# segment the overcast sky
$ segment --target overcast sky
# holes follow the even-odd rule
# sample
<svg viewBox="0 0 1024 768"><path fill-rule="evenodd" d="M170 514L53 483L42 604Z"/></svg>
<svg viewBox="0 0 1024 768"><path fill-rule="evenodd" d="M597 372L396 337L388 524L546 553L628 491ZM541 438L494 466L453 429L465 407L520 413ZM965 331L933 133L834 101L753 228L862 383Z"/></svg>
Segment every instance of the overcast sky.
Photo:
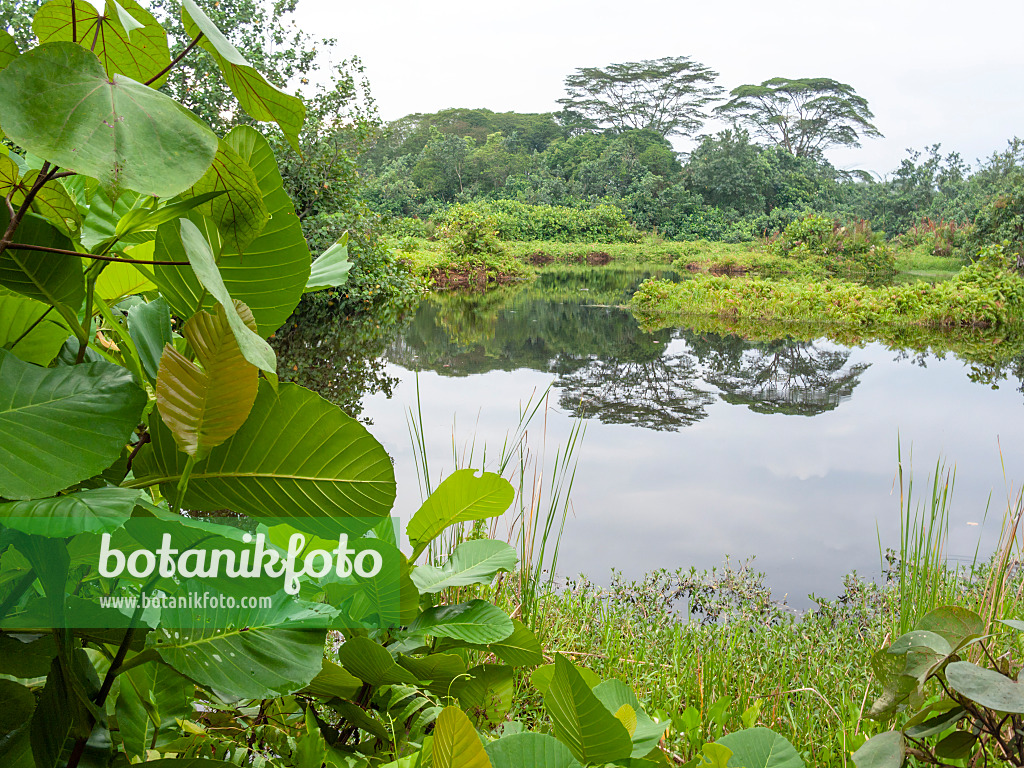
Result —
<svg viewBox="0 0 1024 768"><path fill-rule="evenodd" d="M487 108L497 111L544 112L557 109L565 76L577 68L684 54L718 71L724 89L776 77L829 77L849 84L868 100L884 138L867 140L861 150L831 150L827 155L837 166L891 173L909 148L941 143L944 151L958 151L971 162L1005 146L1007 138L1024 134L1024 3L1020 0L931 1L873 0L852 3L740 1L718 3L657 0L527 0L493 3L466 0L365 2L300 0L298 15L300 27L317 35L338 37L337 58L357 54L363 59L382 117L389 120L414 112L432 112L451 107ZM686 150L693 144L677 139L677 149Z"/></svg>

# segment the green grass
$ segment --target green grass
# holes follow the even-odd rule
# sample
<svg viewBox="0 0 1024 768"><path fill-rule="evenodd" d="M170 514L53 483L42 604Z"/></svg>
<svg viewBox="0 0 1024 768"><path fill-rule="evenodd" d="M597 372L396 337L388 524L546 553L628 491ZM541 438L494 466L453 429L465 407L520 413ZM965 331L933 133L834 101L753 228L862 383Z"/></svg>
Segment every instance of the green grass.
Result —
<svg viewBox="0 0 1024 768"><path fill-rule="evenodd" d="M408 263L413 274L427 279L433 287L450 287L456 285L484 285L529 278L533 272L510 253L495 254L490 253L472 257L458 257L444 251L439 243L417 238L405 238L392 244L398 257Z"/></svg>

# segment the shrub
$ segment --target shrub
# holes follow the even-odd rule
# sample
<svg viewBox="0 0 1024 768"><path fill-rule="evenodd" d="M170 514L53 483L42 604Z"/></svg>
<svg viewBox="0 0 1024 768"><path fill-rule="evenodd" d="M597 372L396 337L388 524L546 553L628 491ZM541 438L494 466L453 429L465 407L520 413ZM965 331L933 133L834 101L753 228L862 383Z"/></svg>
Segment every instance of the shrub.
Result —
<svg viewBox="0 0 1024 768"><path fill-rule="evenodd" d="M613 205L602 205L589 209L583 209L546 205L532 205L511 200L492 201L481 201L455 206L445 216L446 220L453 210L466 209L494 218L497 235L504 240L521 241L544 240L562 242L637 242L641 235L628 220L622 210Z"/></svg>
<svg viewBox="0 0 1024 768"><path fill-rule="evenodd" d="M767 250L779 257L822 267L826 273L833 275L854 271L866 271L870 272L891 271L895 270L895 255L892 249L886 244L882 233L873 231L869 221L862 220L844 226L838 221L822 214L810 214L790 223L781 234L769 242Z"/></svg>

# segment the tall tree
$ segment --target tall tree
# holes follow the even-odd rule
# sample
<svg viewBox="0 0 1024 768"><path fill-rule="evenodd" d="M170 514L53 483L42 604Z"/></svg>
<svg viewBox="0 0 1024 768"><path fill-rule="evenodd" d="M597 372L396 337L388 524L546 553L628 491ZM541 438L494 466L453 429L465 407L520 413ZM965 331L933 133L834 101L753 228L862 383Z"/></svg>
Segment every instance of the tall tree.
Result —
<svg viewBox="0 0 1024 768"><path fill-rule="evenodd" d="M564 108L564 114L572 116L580 125L594 125L618 130L648 129L665 136L674 134L689 135L699 130L708 118L705 108L719 97L723 89L714 83L719 73L684 56L609 65L605 68L579 68L565 79L567 97L557 100Z"/></svg>
<svg viewBox="0 0 1024 768"><path fill-rule="evenodd" d="M857 94L851 86L826 78L791 79L778 77L767 80L758 85L742 85L732 90L729 101L715 110L719 115L747 124L758 135L800 157L817 157L828 147L837 145L859 147L861 137L879 137L883 136L870 121L874 116L868 106L867 100Z"/></svg>

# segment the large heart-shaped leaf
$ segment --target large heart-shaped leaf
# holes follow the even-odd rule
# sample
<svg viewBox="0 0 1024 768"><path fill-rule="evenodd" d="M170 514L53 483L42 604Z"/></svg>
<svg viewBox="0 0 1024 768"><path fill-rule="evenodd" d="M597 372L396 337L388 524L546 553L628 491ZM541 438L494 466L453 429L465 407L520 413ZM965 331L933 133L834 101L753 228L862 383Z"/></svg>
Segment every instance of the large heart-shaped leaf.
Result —
<svg viewBox="0 0 1024 768"><path fill-rule="evenodd" d="M414 634L419 633L437 637L447 637L472 643L483 644L499 641L511 635L513 630L512 622L504 612L492 604L480 599L475 599L466 603L447 606L438 606L425 610L409 627L409 631Z"/></svg>
<svg viewBox="0 0 1024 768"><path fill-rule="evenodd" d="M76 314L84 302L85 287L80 259L73 256L7 247L0 255L0 285L27 297L52 305L66 307L69 312ZM74 250L73 245L66 235L41 218L28 213L21 221L13 236L14 243L66 250ZM0 206L0 228L6 230L10 220L5 204Z"/></svg>
<svg viewBox="0 0 1024 768"><path fill-rule="evenodd" d="M56 356L70 332L58 313L45 304L0 288L0 347L7 348L22 360L44 366L48 365Z"/></svg>
<svg viewBox="0 0 1024 768"><path fill-rule="evenodd" d="M85 532L101 532L114 530L122 525L130 516L135 506L146 494L142 491L123 488L107 487L84 490L56 497L0 503L0 524L8 528L26 533L48 537L66 537Z"/></svg>
<svg viewBox="0 0 1024 768"><path fill-rule="evenodd" d="M984 622L978 614L968 609L958 606L941 606L927 613L917 625L916 630L932 632L941 636L947 641L954 651L958 650L971 640L981 636L984 632Z"/></svg>
<svg viewBox="0 0 1024 768"><path fill-rule="evenodd" d="M256 397L258 386L258 369L244 358L229 324L228 314L223 305L217 304L217 315L201 311L187 321L181 331L198 359L198 366L175 349L173 345L167 344L161 357L156 389L157 403L164 425L170 429L180 449L196 459L203 459L212 448L223 443L239 429L248 416ZM239 303L231 309L251 328L256 327L248 308Z"/></svg>
<svg viewBox="0 0 1024 768"><path fill-rule="evenodd" d="M20 55L20 53L15 40L11 34L5 30L0 30L0 71L5 68L16 58Z"/></svg>
<svg viewBox="0 0 1024 768"><path fill-rule="evenodd" d="M109 305L113 305L125 297L157 289L155 285L146 274L142 272L134 265L123 262L112 262L107 265L100 274L96 281L95 288L96 294ZM131 253L132 257L137 257L135 253Z"/></svg>
<svg viewBox="0 0 1024 768"><path fill-rule="evenodd" d="M211 53L221 70L223 77L244 110L257 121L275 121L296 151L300 151L298 138L305 116L305 106L299 98L287 94L270 84L227 39L203 11L191 0L182 0L182 18L187 35L194 38L202 33L200 45Z"/></svg>
<svg viewBox="0 0 1024 768"><path fill-rule="evenodd" d="M347 246L348 234L347 231L341 241L332 246L313 262L309 278L304 289L306 293L333 287L340 286L347 282L348 276L353 264L348 258L348 250Z"/></svg>
<svg viewBox="0 0 1024 768"><path fill-rule="evenodd" d="M45 369L23 362L10 353L0 349L0 495L9 499L26 499L50 496L71 485L100 473L117 459L141 418L147 396L124 368L106 362Z"/></svg>
<svg viewBox="0 0 1024 768"><path fill-rule="evenodd" d="M133 0L107 0L103 14L90 3L80 0L49 0L35 14L32 25L33 31L41 43L60 42L76 42L95 53L102 63L108 75L118 74L139 82L146 82L170 64L170 59L167 35L155 18ZM152 84L157 89L167 78L163 76Z"/></svg>
<svg viewBox="0 0 1024 768"><path fill-rule="evenodd" d="M82 226L82 215L66 189L59 180L50 180L37 189L29 208L65 234L74 235ZM22 177L12 180L10 176L10 165L5 169L0 169L0 197L9 197L16 210L24 203L30 190L35 187L39 179L40 170L31 170ZM4 158L7 163L11 162L8 158Z"/></svg>
<svg viewBox="0 0 1024 768"><path fill-rule="evenodd" d="M228 142L221 140L217 153L211 166L204 175L185 195L193 196L219 192L223 193L196 208L199 213L212 219L216 224L226 250L240 254L264 228L270 217L254 172Z"/></svg>
<svg viewBox="0 0 1024 768"><path fill-rule="evenodd" d="M133 668L118 676L120 692L115 707L120 738L126 753L131 757L144 757L147 750L161 746L178 734L177 720L188 718L192 713L196 685L164 664L147 663Z"/></svg>
<svg viewBox="0 0 1024 768"><path fill-rule="evenodd" d="M382 645L364 637L355 637L342 644L338 650L338 658L343 667L354 676L374 687L396 684L416 684L416 677L407 670L399 666L389 652Z"/></svg>
<svg viewBox="0 0 1024 768"><path fill-rule="evenodd" d="M455 472L443 481L413 516L406 529L409 540L414 549L410 560L414 561L432 540L452 524L498 516L506 511L514 499L514 490L510 483L496 474L485 472L478 477L475 470L463 469Z"/></svg>
<svg viewBox="0 0 1024 768"><path fill-rule="evenodd" d="M517 619L512 619L514 629L511 635L499 641L484 645L473 644L460 641L445 641L441 646L446 649L451 648L466 647L483 652L493 653L504 662L512 666L535 666L543 663L544 659L541 645L532 631Z"/></svg>
<svg viewBox="0 0 1024 768"><path fill-rule="evenodd" d="M441 568L422 566L415 568L412 573L412 580L421 593L436 593L452 587L474 584L489 584L499 571L512 571L517 561L516 550L505 542L489 539L479 539L464 542L456 546L451 555Z"/></svg>
<svg viewBox="0 0 1024 768"><path fill-rule="evenodd" d="M486 745L485 749L491 761L493 768L521 768L526 765L535 768L580 768L580 764L573 756L568 748L551 735L531 732L525 732L505 736Z"/></svg>
<svg viewBox="0 0 1024 768"><path fill-rule="evenodd" d="M642 758L656 748L664 732L664 727L654 722L644 711L630 686L620 680L614 678L602 682L592 688L592 692L605 706L613 714L620 711L625 705L632 711L635 724L630 733L633 744L632 758Z"/></svg>
<svg viewBox="0 0 1024 768"><path fill-rule="evenodd" d="M1024 713L1024 682L1017 682L993 670L982 668L964 660L949 664L945 671L948 684L957 692L983 706L1001 712L1019 714Z"/></svg>
<svg viewBox="0 0 1024 768"><path fill-rule="evenodd" d="M164 608L161 613L161 626L147 636L147 647L154 649L164 661L183 675L223 693L240 698L271 698L296 692L310 683L321 669L326 630L295 629L289 626L316 617L314 606L282 593L273 598L269 606L243 608L238 600L235 608L222 608L217 605L194 609Z"/></svg>
<svg viewBox="0 0 1024 768"><path fill-rule="evenodd" d="M483 664L468 671L469 678L464 677L458 681L453 690L462 708L479 727L488 730L496 728L505 720L514 699L513 669L507 666L490 664Z"/></svg>
<svg viewBox="0 0 1024 768"><path fill-rule="evenodd" d="M126 189L160 197L174 197L198 181L214 159L218 138L193 114L166 95L120 75L108 76L96 56L77 44L60 42L40 45L14 60L0 75L0 126L14 142L51 163L98 179L114 198Z"/></svg>
<svg viewBox="0 0 1024 768"><path fill-rule="evenodd" d="M491 768L491 764L476 730L467 716L458 707L450 706L444 708L438 716L434 726L432 749L432 768Z"/></svg>
<svg viewBox="0 0 1024 768"><path fill-rule="evenodd" d="M755 727L731 733L720 738L716 742L730 749L733 753L727 765L739 768L804 768L804 763L791 743L782 736L765 727Z"/></svg>
<svg viewBox="0 0 1024 768"><path fill-rule="evenodd" d="M633 749L633 743L625 726L603 705L570 662L558 653L555 662L555 669L551 684L544 696L544 705L554 725L555 736L569 747L574 756L582 763L604 763L629 757Z"/></svg>
<svg viewBox="0 0 1024 768"><path fill-rule="evenodd" d="M214 222L196 214L191 216L210 244L224 283L231 296L249 306L256 320L258 334L267 336L276 331L289 317L300 299L310 274L310 254L293 204L286 191L273 152L265 138L249 126L241 126L233 129L224 140L253 171L271 219L241 256L225 246ZM203 288L189 267L155 267L156 280L175 313L186 317L201 309L211 309L215 301ZM160 260L181 261L187 259L176 230L162 227L157 236L156 252Z"/></svg>
<svg viewBox="0 0 1024 768"><path fill-rule="evenodd" d="M291 518L295 527L336 540L342 520L347 521L350 535L362 534L390 512L395 496L394 470L387 453L362 425L325 400L296 384L282 384L276 393L267 381L261 381L254 405L247 421L229 440L213 449L208 457L194 465L185 499L177 499L177 484L186 463L186 456L178 451L173 436L155 413L151 418L152 444L142 449L132 465L138 486L160 485L165 495L184 508L205 510L230 509L257 517ZM318 518L331 518L319 525Z"/></svg>
<svg viewBox="0 0 1024 768"><path fill-rule="evenodd" d="M304 692L326 701L335 698L349 699L354 698L363 685L362 681L337 664L325 659L321 670L303 691Z"/></svg>
<svg viewBox="0 0 1024 768"><path fill-rule="evenodd" d="M877 735L871 738L851 756L857 768L901 768L906 754L906 742L902 733L898 731L889 731Z"/></svg>

